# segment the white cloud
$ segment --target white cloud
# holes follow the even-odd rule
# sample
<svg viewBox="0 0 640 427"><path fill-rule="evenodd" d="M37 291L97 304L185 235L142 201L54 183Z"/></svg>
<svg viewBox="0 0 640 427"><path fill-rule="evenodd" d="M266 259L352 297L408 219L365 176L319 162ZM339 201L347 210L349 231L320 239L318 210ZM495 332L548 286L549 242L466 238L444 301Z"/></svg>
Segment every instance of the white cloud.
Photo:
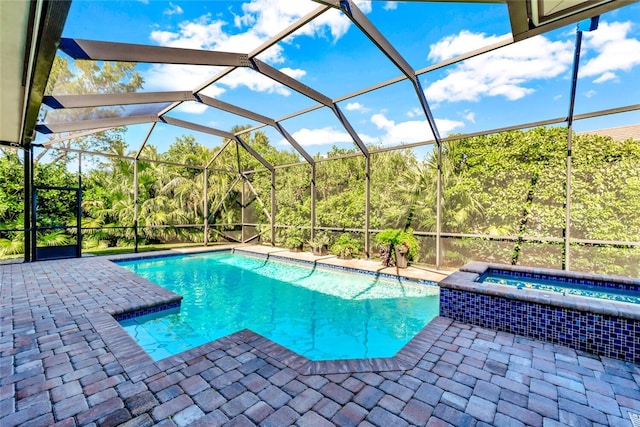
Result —
<svg viewBox="0 0 640 427"><path fill-rule="evenodd" d="M640 40L627 37L633 26L632 22L601 22L597 30L584 33L584 41L583 48L586 52L595 51L596 56L586 61L579 69L579 77L586 77L599 76L593 83L600 83L615 78L614 70L629 71L636 66L640 65Z"/></svg>
<svg viewBox="0 0 640 427"><path fill-rule="evenodd" d="M163 12L163 14L171 16L172 15L179 14L183 14L183 9L178 5L174 5L171 1L169 4L169 8L165 9Z"/></svg>
<svg viewBox="0 0 640 427"><path fill-rule="evenodd" d="M464 119L472 123L475 123L475 112L469 111L470 110L465 110L462 116Z"/></svg>
<svg viewBox="0 0 640 427"><path fill-rule="evenodd" d="M416 107L407 112L407 116L411 118L422 116L424 115L423 109Z"/></svg>
<svg viewBox="0 0 640 427"><path fill-rule="evenodd" d="M588 91L584 94L587 98L591 98L597 94L598 93L594 90L590 90Z"/></svg>
<svg viewBox="0 0 640 427"><path fill-rule="evenodd" d="M285 67L280 69L281 72L287 75L292 78L297 79L301 79L305 74L306 76L306 71L299 69L294 69L287 67Z"/></svg>
<svg viewBox="0 0 640 427"><path fill-rule="evenodd" d="M383 145L418 142L425 141L433 139L433 134L426 120L416 120L397 123L380 113L371 116L371 122L379 129L385 131L384 135L380 138ZM436 125L441 136L445 136L451 131L456 128L465 126L463 122L445 119L436 119Z"/></svg>
<svg viewBox="0 0 640 427"><path fill-rule="evenodd" d="M274 93L284 96L288 96L292 93L287 87L259 73L247 68L238 68L217 82L219 85L223 85L233 89L244 86L253 91L259 92ZM282 72L294 78L299 79L307 73L302 70L295 70L283 67Z"/></svg>
<svg viewBox="0 0 640 427"><path fill-rule="evenodd" d="M309 1L275 0L253 0L242 5L244 15L236 17L234 21L239 28L245 28L249 31L260 35L266 41L299 18L314 10L318 5ZM328 31L334 41L342 37L349 29L351 22L338 9L330 9L297 31L293 36L289 37L287 41L291 42L292 38L300 35L326 37ZM370 1L365 1L363 7L359 1L355 3L366 13L371 9Z"/></svg>
<svg viewBox="0 0 640 427"><path fill-rule="evenodd" d="M354 2L361 11L366 14L366 13L370 13L372 10L372 4L371 0L354 0Z"/></svg>
<svg viewBox="0 0 640 427"><path fill-rule="evenodd" d="M243 53L248 53L260 46L296 20L317 8L317 4L309 1L274 0L252 0L242 3L242 13L232 17L233 23L229 23L221 18L207 14L193 20L180 22L175 30L169 31L156 30L151 32L150 39L161 46ZM150 74L146 78L146 88L153 87L154 90L176 90L178 86L190 88L211 78L218 69L209 66L207 70L175 65L152 65ZM333 40L337 40L346 33L351 23L340 11L331 9L289 37L288 42L303 35L327 37L328 32ZM245 86L253 90L289 95L290 91L269 79L245 71L228 80L231 87ZM276 44L259 55L260 60L270 64L284 64L285 60L282 44ZM306 71L284 68L281 70L295 78L303 77ZM170 3L172 13L183 12L178 6ZM364 2L363 10L370 10L370 2Z"/></svg>
<svg viewBox="0 0 640 427"><path fill-rule="evenodd" d="M332 127L323 127L325 128L313 129L303 128L293 133L292 136L300 145L305 146L324 145L331 144L329 145L343 144L347 143L352 144L353 140L347 132L343 130L339 130ZM366 144L375 143L375 139L363 134L359 134L362 141ZM286 140L282 140L279 144L287 144Z"/></svg>
<svg viewBox="0 0 640 427"><path fill-rule="evenodd" d="M485 33L473 33L467 30L462 30L459 34L447 36L434 44L430 45L430 51L427 58L437 62L445 60L497 42L507 37L509 35L495 36L486 36Z"/></svg>
<svg viewBox="0 0 640 427"><path fill-rule="evenodd" d="M614 80L617 79L617 75L612 72L608 71L604 73L599 77L594 80L593 79L593 83L603 83L610 80Z"/></svg>
<svg viewBox="0 0 640 427"><path fill-rule="evenodd" d="M189 101L191 102L184 102L177 107L176 110L186 113L193 114L200 114L204 113L207 109L207 105L202 104L198 102Z"/></svg>
<svg viewBox="0 0 640 427"><path fill-rule="evenodd" d="M370 110L358 102L349 102L351 103L347 103L346 107L345 107L347 111L358 111L364 113L368 112Z"/></svg>
<svg viewBox="0 0 640 427"><path fill-rule="evenodd" d="M524 85L531 80L557 77L568 70L573 58L573 42L552 41L542 36L537 36L467 60L453 67L444 78L433 82L424 90L428 100L434 102L478 101L482 96L502 96L510 100L517 100L535 91ZM471 33L463 30L459 35L447 37L431 47L430 58L439 59L446 59L480 45L485 45L497 41L499 37Z"/></svg>
<svg viewBox="0 0 640 427"><path fill-rule="evenodd" d="M397 1L388 1L383 5L383 9L386 10L393 10L397 9L398 6Z"/></svg>
<svg viewBox="0 0 640 427"><path fill-rule="evenodd" d="M208 86L200 92L203 94L210 97L215 98L219 98L222 94L226 92L226 90L218 85L214 84Z"/></svg>
<svg viewBox="0 0 640 427"><path fill-rule="evenodd" d="M456 120L442 119L435 119L436 125L441 136L444 137L448 135L453 130L460 127L464 127L464 123Z"/></svg>
<svg viewBox="0 0 640 427"><path fill-rule="evenodd" d="M150 35L150 39L162 46L196 49L215 50L225 51L221 46L230 38L223 30L223 26L227 23L219 20L212 20L211 15L207 14L200 17L193 21L184 21L178 24L179 32L163 31L152 31Z"/></svg>
<svg viewBox="0 0 640 427"><path fill-rule="evenodd" d="M327 29L334 42L341 38L348 30L352 22L347 18L337 9L331 9L318 17L297 31L295 35L300 35L326 37ZM291 42L291 37L286 40Z"/></svg>
<svg viewBox="0 0 640 427"><path fill-rule="evenodd" d="M144 90L149 91L192 90L197 83L202 83L208 80L217 74L221 68L217 67L166 64L153 64L145 74L145 83Z"/></svg>

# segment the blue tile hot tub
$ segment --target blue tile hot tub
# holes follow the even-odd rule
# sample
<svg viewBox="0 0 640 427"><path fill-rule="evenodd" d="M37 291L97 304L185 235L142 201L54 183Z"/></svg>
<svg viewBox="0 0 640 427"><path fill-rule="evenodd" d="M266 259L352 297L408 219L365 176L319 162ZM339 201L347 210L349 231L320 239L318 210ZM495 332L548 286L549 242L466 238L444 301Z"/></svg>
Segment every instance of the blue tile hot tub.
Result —
<svg viewBox="0 0 640 427"><path fill-rule="evenodd" d="M640 364L640 280L631 278L477 262L473 262L466 265L440 283L440 315L464 322L567 346L576 349Z"/></svg>

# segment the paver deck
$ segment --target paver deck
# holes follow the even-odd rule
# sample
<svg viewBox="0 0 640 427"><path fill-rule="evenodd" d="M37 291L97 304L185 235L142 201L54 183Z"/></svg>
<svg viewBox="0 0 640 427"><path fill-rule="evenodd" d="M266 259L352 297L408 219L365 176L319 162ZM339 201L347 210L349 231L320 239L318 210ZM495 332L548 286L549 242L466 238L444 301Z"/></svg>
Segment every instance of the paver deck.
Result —
<svg viewBox="0 0 640 427"><path fill-rule="evenodd" d="M311 362L250 331L245 330L181 354L154 363L115 321L111 315L175 300L178 296L137 276L102 257L0 266L0 426L216 426L220 425L239 426L370 426L449 425L632 426L631 417L640 411L640 366L576 351L558 346L460 323L438 316L394 358L357 361Z"/></svg>

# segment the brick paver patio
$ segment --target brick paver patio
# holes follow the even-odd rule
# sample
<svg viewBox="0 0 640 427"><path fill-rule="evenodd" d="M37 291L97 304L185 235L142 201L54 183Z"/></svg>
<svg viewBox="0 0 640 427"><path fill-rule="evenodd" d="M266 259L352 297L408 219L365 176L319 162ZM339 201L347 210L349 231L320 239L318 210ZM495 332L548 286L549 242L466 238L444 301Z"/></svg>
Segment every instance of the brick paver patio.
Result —
<svg viewBox="0 0 640 427"><path fill-rule="evenodd" d="M247 330L153 364L150 359L119 326L111 315L174 300L177 296L138 277L102 257L0 266L1 291L0 334L0 426L183 426L378 426L382 427L418 425L441 426L525 425L544 426L632 426L630 413L640 413L640 366L578 352L559 346L455 322L439 316L393 359L332 362L311 362Z"/></svg>

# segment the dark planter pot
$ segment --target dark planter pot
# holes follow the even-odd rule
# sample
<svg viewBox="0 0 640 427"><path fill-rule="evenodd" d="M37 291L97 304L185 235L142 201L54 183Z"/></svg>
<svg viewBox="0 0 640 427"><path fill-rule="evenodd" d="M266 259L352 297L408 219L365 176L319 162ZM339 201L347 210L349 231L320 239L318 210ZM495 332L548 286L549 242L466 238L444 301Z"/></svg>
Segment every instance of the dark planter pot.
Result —
<svg viewBox="0 0 640 427"><path fill-rule="evenodd" d="M346 260L350 260L353 259L352 255L350 254L346 255L338 255L338 259Z"/></svg>
<svg viewBox="0 0 640 427"><path fill-rule="evenodd" d="M328 246L326 245L324 245L320 247L312 247L312 254L315 256L326 256L328 253Z"/></svg>
<svg viewBox="0 0 640 427"><path fill-rule="evenodd" d="M290 252L302 252L303 250L303 246L302 244L296 247L291 247L290 250L289 248Z"/></svg>
<svg viewBox="0 0 640 427"><path fill-rule="evenodd" d="M391 246L392 245L389 244L385 245L381 245L379 249L380 250L380 254L382 265L386 267L390 267L395 266L395 263L393 259L391 250Z"/></svg>
<svg viewBox="0 0 640 427"><path fill-rule="evenodd" d="M407 251L403 248L399 248L397 247L395 248L396 258L396 266L399 268L407 268L408 266L408 255Z"/></svg>

